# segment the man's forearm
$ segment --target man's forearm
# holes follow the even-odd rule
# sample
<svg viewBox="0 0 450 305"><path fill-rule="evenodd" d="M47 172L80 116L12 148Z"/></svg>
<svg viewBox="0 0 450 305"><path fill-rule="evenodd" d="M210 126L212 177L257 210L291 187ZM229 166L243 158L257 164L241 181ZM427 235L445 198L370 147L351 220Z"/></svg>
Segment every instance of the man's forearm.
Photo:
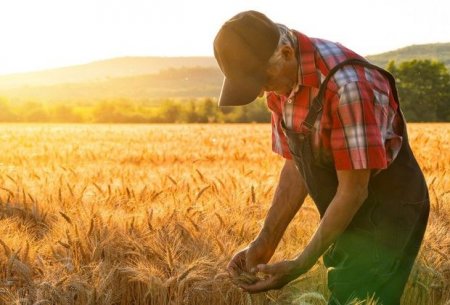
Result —
<svg viewBox="0 0 450 305"><path fill-rule="evenodd" d="M319 258L328 248L345 230L364 201L367 197L367 187L370 171L353 171L350 177L349 173L340 174L341 178L340 185L335 196L329 206L317 230L304 250L296 259L299 268L302 273L311 268Z"/></svg>
<svg viewBox="0 0 450 305"><path fill-rule="evenodd" d="M293 160L287 160L281 172L278 185L275 192L271 206L268 212L262 229L254 242L257 243L262 243L269 251L272 256L288 225L300 208L307 194L307 191L303 180L295 165Z"/></svg>

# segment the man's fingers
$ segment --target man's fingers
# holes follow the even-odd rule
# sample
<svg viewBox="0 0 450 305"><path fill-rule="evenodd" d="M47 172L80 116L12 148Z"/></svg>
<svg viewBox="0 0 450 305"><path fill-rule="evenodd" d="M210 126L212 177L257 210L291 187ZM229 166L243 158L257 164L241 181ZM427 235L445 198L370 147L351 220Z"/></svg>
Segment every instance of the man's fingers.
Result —
<svg viewBox="0 0 450 305"><path fill-rule="evenodd" d="M235 277L239 276L239 274L236 270L232 268L228 268L227 270L229 274L231 277Z"/></svg>
<svg viewBox="0 0 450 305"><path fill-rule="evenodd" d="M242 271L242 269L233 261L229 263L227 267L227 270L230 275L230 276L235 277L239 276L239 275Z"/></svg>
<svg viewBox="0 0 450 305"><path fill-rule="evenodd" d="M281 262L272 264L260 264L253 268L252 271L263 274L263 278L260 277L260 280L252 284L240 284L241 288L250 293L255 293L267 291L273 289L279 289L287 283L292 280L291 272L290 263L286 261Z"/></svg>
<svg viewBox="0 0 450 305"><path fill-rule="evenodd" d="M252 293L257 293L264 292L275 288L272 286L274 286L273 277L269 277L269 278L262 280L260 280L252 284L247 284L241 283L240 286L243 289L247 292Z"/></svg>
<svg viewBox="0 0 450 305"><path fill-rule="evenodd" d="M262 273L271 275L279 272L278 264L259 264L252 270L255 272L260 272Z"/></svg>

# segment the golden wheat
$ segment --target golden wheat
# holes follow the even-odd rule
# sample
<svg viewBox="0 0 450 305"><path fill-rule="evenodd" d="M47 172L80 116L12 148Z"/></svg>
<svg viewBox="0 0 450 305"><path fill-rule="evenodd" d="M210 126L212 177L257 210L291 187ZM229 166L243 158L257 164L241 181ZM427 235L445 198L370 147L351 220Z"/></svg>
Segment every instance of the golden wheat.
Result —
<svg viewBox="0 0 450 305"><path fill-rule="evenodd" d="M238 289L226 273L225 266L235 251L247 245L258 232L270 203L283 161L270 151L270 125L0 125L0 136L3 146L0 160L0 304L168 304L258 304L327 304L326 270L320 262L309 272L281 290L251 296ZM410 124L410 135L412 146L423 169L430 189L432 211L425 241L403 297L402 305L445 305L450 301L450 209L449 205L450 187L450 124ZM289 227L274 257L274 261L293 256L305 246L318 223L318 214L308 198L305 205Z"/></svg>

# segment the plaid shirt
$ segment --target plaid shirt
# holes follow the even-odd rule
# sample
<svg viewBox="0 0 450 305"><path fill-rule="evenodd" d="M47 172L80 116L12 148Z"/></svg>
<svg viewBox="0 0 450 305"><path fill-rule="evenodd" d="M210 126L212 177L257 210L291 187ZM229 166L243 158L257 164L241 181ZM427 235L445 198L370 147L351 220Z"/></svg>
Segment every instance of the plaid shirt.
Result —
<svg viewBox="0 0 450 305"><path fill-rule="evenodd" d="M329 82L324 97L322 113L317 118L312 135L314 157L321 163L332 166L338 170L367 169L384 169L395 158L401 148L402 138L402 119L397 110L398 105L393 96L388 80L376 70L363 67L350 65L338 70ZM340 44L320 39L310 38L298 32L294 32L299 46L299 56L298 84L288 97L278 95L273 92L267 93L267 104L272 113L272 145L273 151L288 159L293 159L288 148L287 140L281 129L281 120L289 129L300 131L300 127L307 114L313 98L317 95L320 84L333 66L349 58L363 58Z"/></svg>

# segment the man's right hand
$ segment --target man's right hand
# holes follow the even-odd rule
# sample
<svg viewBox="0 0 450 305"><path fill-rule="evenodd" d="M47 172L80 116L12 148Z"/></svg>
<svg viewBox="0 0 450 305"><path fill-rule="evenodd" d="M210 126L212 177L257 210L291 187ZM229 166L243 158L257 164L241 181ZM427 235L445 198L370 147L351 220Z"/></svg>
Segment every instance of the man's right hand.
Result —
<svg viewBox="0 0 450 305"><path fill-rule="evenodd" d="M227 269L231 277L237 277L243 272L249 272L247 271L246 262L246 257L248 249L248 247L240 251L235 254L228 264Z"/></svg>
<svg viewBox="0 0 450 305"><path fill-rule="evenodd" d="M239 276L242 272L246 272L250 273L253 268L260 264L264 264L268 262L273 254L274 251L263 245L257 242L253 242L248 246L235 254L230 261L227 267L229 274L233 277Z"/></svg>
<svg viewBox="0 0 450 305"><path fill-rule="evenodd" d="M306 186L293 160L286 159L285 163L281 172L279 180L272 203L265 220L263 227L255 240L248 245L247 247L236 253L230 261L227 267L229 273L232 277L236 277L245 272L251 273L252 269L261 264L266 264L271 258L288 225L301 206L307 194Z"/></svg>

